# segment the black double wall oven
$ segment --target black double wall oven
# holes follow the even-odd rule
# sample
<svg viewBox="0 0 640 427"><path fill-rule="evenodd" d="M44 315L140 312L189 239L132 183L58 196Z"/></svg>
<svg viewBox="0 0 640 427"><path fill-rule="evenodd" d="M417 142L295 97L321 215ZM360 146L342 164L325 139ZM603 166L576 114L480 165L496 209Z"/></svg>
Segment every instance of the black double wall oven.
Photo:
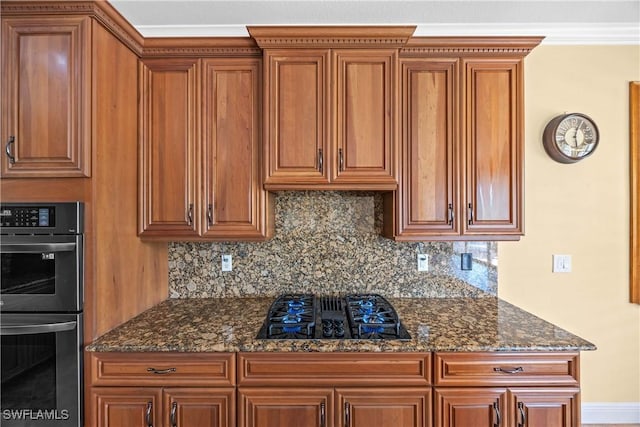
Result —
<svg viewBox="0 0 640 427"><path fill-rule="evenodd" d="M0 208L0 255L1 259L0 314L0 370L0 425L10 427L82 427L82 338L83 282L83 246L84 208L81 202L62 203L1 203Z"/></svg>

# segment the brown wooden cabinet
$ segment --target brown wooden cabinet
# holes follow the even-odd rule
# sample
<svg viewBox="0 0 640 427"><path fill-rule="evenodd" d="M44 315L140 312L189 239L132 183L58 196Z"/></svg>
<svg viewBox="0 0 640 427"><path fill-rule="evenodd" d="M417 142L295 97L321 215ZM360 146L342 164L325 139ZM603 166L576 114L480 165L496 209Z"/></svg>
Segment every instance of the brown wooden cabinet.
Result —
<svg viewBox="0 0 640 427"><path fill-rule="evenodd" d="M177 427L197 426L206 427L235 427L235 356L229 353L203 354L105 353L90 353L89 360L91 378L89 424L96 427L144 427L151 425Z"/></svg>
<svg viewBox="0 0 640 427"><path fill-rule="evenodd" d="M336 422L336 426L355 427L372 427L376 426L383 427L389 426L400 427L431 427L431 388L367 387L369 388L340 388L336 390L338 408Z"/></svg>
<svg viewBox="0 0 640 427"><path fill-rule="evenodd" d="M91 177L91 19L86 16L48 16L10 17L2 16L2 135L3 149L1 172L2 178L19 177L42 178L65 177Z"/></svg>
<svg viewBox="0 0 640 427"><path fill-rule="evenodd" d="M240 353L238 386L239 412L238 418L240 427L276 427L284 425L323 427L386 427L391 425L399 427L431 427L430 353L405 354L291 353Z"/></svg>
<svg viewBox="0 0 640 427"><path fill-rule="evenodd" d="M413 27L372 28L368 27L250 27L249 31L260 47L264 48L265 80L265 188L272 190L311 189L395 190L397 186L398 163L397 144L397 91L398 50L413 32Z"/></svg>
<svg viewBox="0 0 640 427"><path fill-rule="evenodd" d="M532 427L580 427L579 402L578 357L577 353L436 353L434 360L435 427L487 426Z"/></svg>
<svg viewBox="0 0 640 427"><path fill-rule="evenodd" d="M334 392L332 388L325 388L269 387L257 388L241 388L238 393L238 427L271 427L288 426L311 427L334 427Z"/></svg>
<svg viewBox="0 0 640 427"><path fill-rule="evenodd" d="M516 240L523 232L523 57L541 40L524 38L475 40L471 39L424 39L416 38L401 51L401 114L402 120L401 173L398 191L384 195L385 214L384 235L399 240Z"/></svg>
<svg viewBox="0 0 640 427"><path fill-rule="evenodd" d="M263 240L271 236L272 221L269 212L270 198L260 185L260 120L259 107L261 103L260 60L253 58L211 58L207 59L163 58L141 60L140 70L141 116L139 184L140 188L139 235L145 238L169 240Z"/></svg>
<svg viewBox="0 0 640 427"><path fill-rule="evenodd" d="M523 95L522 58L493 59L463 59L464 79L464 108L462 121L464 130L465 182L461 207L463 234L467 236L499 235L505 238L521 236L523 232L522 219L523 163Z"/></svg>
<svg viewBox="0 0 640 427"><path fill-rule="evenodd" d="M140 193L140 236L156 236L191 237L198 236L200 215L198 215L199 177L198 158L199 142L199 61L195 59L149 59L140 62L140 109L139 177Z"/></svg>

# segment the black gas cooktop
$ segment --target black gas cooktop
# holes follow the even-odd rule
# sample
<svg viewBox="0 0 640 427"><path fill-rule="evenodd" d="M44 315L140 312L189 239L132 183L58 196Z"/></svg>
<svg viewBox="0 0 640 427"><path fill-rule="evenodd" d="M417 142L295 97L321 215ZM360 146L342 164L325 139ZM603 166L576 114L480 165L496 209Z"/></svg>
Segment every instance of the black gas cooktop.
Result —
<svg viewBox="0 0 640 427"><path fill-rule="evenodd" d="M264 323L258 334L257 338L262 339L397 339L404 340L412 338L402 324L393 306L383 297L377 294L351 294L344 296L316 296L312 294L285 294L276 298L269 309Z"/></svg>

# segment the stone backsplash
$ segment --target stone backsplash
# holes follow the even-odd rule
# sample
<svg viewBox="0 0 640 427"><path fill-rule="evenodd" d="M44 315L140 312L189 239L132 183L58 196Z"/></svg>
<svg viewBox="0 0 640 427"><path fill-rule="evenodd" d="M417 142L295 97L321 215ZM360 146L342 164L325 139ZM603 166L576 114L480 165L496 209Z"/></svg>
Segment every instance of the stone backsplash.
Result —
<svg viewBox="0 0 640 427"><path fill-rule="evenodd" d="M382 225L382 196L374 192L325 191L276 192L275 203L275 237L269 241L261 243L230 242L216 243L170 243L169 248L169 290L171 298L201 297L273 296L286 292L311 292L319 294L337 294L361 292L372 292L393 297L430 297L495 296L497 292L497 244L493 242L394 242L379 235ZM460 270L460 255L464 252L471 252L474 258L472 271ZM429 272L417 271L417 256L421 252L429 255ZM233 271L221 272L221 254L232 254Z"/></svg>

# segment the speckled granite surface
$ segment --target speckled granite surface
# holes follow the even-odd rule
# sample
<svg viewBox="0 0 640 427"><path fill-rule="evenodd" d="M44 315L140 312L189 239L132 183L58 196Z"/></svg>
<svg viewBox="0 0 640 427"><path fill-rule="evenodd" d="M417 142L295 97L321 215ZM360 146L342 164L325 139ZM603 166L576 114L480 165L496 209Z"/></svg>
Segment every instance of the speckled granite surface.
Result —
<svg viewBox="0 0 640 427"><path fill-rule="evenodd" d="M257 295L274 296L283 293L376 293L398 297L459 297L497 295L497 242L395 242L379 236L382 225L382 198L380 193L345 191L298 191L275 193L275 234L272 240L263 243L241 242L201 243L170 243L169 248L169 293L171 298L251 297ZM463 251L472 253L474 258L473 269L465 272L460 269L460 255ZM429 272L417 272L417 253L427 253L429 257ZM221 272L221 254L231 254L233 258L233 272Z"/></svg>
<svg viewBox="0 0 640 427"><path fill-rule="evenodd" d="M386 340L259 340L255 338L273 298L262 297L258 298L186 299L169 299L106 334L87 347L87 351L148 351L211 352L260 351L349 352L361 351L378 352L458 351L531 351L594 350L595 346L587 341L495 297L473 298L389 298L412 337L409 341Z"/></svg>

